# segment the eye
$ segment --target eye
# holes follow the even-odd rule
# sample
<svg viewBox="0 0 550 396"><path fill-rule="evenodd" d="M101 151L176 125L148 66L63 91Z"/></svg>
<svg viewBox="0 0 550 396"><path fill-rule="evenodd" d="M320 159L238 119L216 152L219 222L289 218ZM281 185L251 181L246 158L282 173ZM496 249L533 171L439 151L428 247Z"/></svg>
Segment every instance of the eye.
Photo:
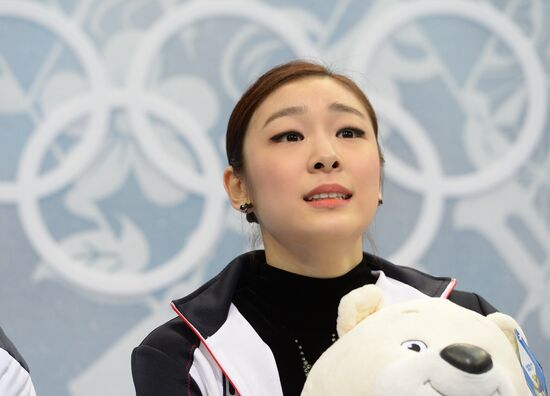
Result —
<svg viewBox="0 0 550 396"><path fill-rule="evenodd" d="M409 350L416 352L420 352L425 350L428 348L426 344L422 341L418 340L408 340L401 343L401 346Z"/></svg>
<svg viewBox="0 0 550 396"><path fill-rule="evenodd" d="M337 138L338 137L347 138L354 138L361 137L365 135L365 132L359 129L350 127L346 127L341 129L336 133Z"/></svg>
<svg viewBox="0 0 550 396"><path fill-rule="evenodd" d="M304 136L300 133L295 131L287 131L289 132L284 132L276 135L270 138L271 141L276 142L294 142L303 140Z"/></svg>

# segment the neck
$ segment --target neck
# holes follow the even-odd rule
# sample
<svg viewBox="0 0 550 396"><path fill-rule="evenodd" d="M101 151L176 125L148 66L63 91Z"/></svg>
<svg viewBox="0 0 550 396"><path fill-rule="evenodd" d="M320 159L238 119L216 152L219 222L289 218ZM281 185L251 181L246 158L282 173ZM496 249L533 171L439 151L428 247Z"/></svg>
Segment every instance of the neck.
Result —
<svg viewBox="0 0 550 396"><path fill-rule="evenodd" d="M348 272L353 268L361 261L363 256L362 247L362 241L361 237L351 240L340 240L328 242L326 241L306 241L302 240L295 242L284 241L284 244L277 240L267 233L262 233L266 256L266 260L269 265L290 272L301 275L318 278L332 278L340 276Z"/></svg>

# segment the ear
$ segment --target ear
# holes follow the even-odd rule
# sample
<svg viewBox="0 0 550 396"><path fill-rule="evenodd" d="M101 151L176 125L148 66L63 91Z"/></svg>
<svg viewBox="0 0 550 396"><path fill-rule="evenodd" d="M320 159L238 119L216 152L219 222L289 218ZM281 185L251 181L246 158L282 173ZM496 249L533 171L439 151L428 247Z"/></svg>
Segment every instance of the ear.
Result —
<svg viewBox="0 0 550 396"><path fill-rule="evenodd" d="M515 330L518 330L522 338L526 339L524 334L521 328L517 322L511 317L505 314L497 312L487 316L487 318L497 325L503 332L509 341L512 345L519 360L520 357L519 354L519 350L517 340L515 333Z"/></svg>
<svg viewBox="0 0 550 396"><path fill-rule="evenodd" d="M375 285L369 284L357 289L353 290L342 298L338 307L337 330L339 338L349 331L365 318L375 312L382 308L384 300L382 290Z"/></svg>
<svg viewBox="0 0 550 396"><path fill-rule="evenodd" d="M240 205L244 203L249 201L249 198L245 183L244 183L243 179L236 174L232 166L227 166L224 171L223 179L224 183L224 187L227 194L230 200L232 207L239 210Z"/></svg>
<svg viewBox="0 0 550 396"><path fill-rule="evenodd" d="M380 167L379 186L379 201L383 201L384 193L384 171L382 165L382 163Z"/></svg>

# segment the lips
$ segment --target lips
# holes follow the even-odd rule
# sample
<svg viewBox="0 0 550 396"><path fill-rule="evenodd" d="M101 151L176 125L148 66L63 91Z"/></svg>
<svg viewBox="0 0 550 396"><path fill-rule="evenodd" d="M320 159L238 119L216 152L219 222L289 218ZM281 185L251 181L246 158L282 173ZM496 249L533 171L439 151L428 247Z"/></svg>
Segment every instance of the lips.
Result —
<svg viewBox="0 0 550 396"><path fill-rule="evenodd" d="M338 184L325 184L317 187L305 194L303 198L307 202L316 201L327 199L337 199L346 200L352 197L352 192L344 187Z"/></svg>

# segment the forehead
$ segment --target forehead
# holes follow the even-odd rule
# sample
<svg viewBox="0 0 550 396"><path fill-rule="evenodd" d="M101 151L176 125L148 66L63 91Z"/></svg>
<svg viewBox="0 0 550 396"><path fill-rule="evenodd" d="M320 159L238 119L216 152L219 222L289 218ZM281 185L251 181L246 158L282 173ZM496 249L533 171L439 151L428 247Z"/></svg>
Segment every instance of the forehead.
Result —
<svg viewBox="0 0 550 396"><path fill-rule="evenodd" d="M339 81L327 76L321 77L306 77L286 83L269 94L263 102L258 107L253 114L251 119L251 123L264 119L270 116L273 112L289 106L327 106L332 103L336 102L356 107L359 111L366 112L362 102L351 89Z"/></svg>

